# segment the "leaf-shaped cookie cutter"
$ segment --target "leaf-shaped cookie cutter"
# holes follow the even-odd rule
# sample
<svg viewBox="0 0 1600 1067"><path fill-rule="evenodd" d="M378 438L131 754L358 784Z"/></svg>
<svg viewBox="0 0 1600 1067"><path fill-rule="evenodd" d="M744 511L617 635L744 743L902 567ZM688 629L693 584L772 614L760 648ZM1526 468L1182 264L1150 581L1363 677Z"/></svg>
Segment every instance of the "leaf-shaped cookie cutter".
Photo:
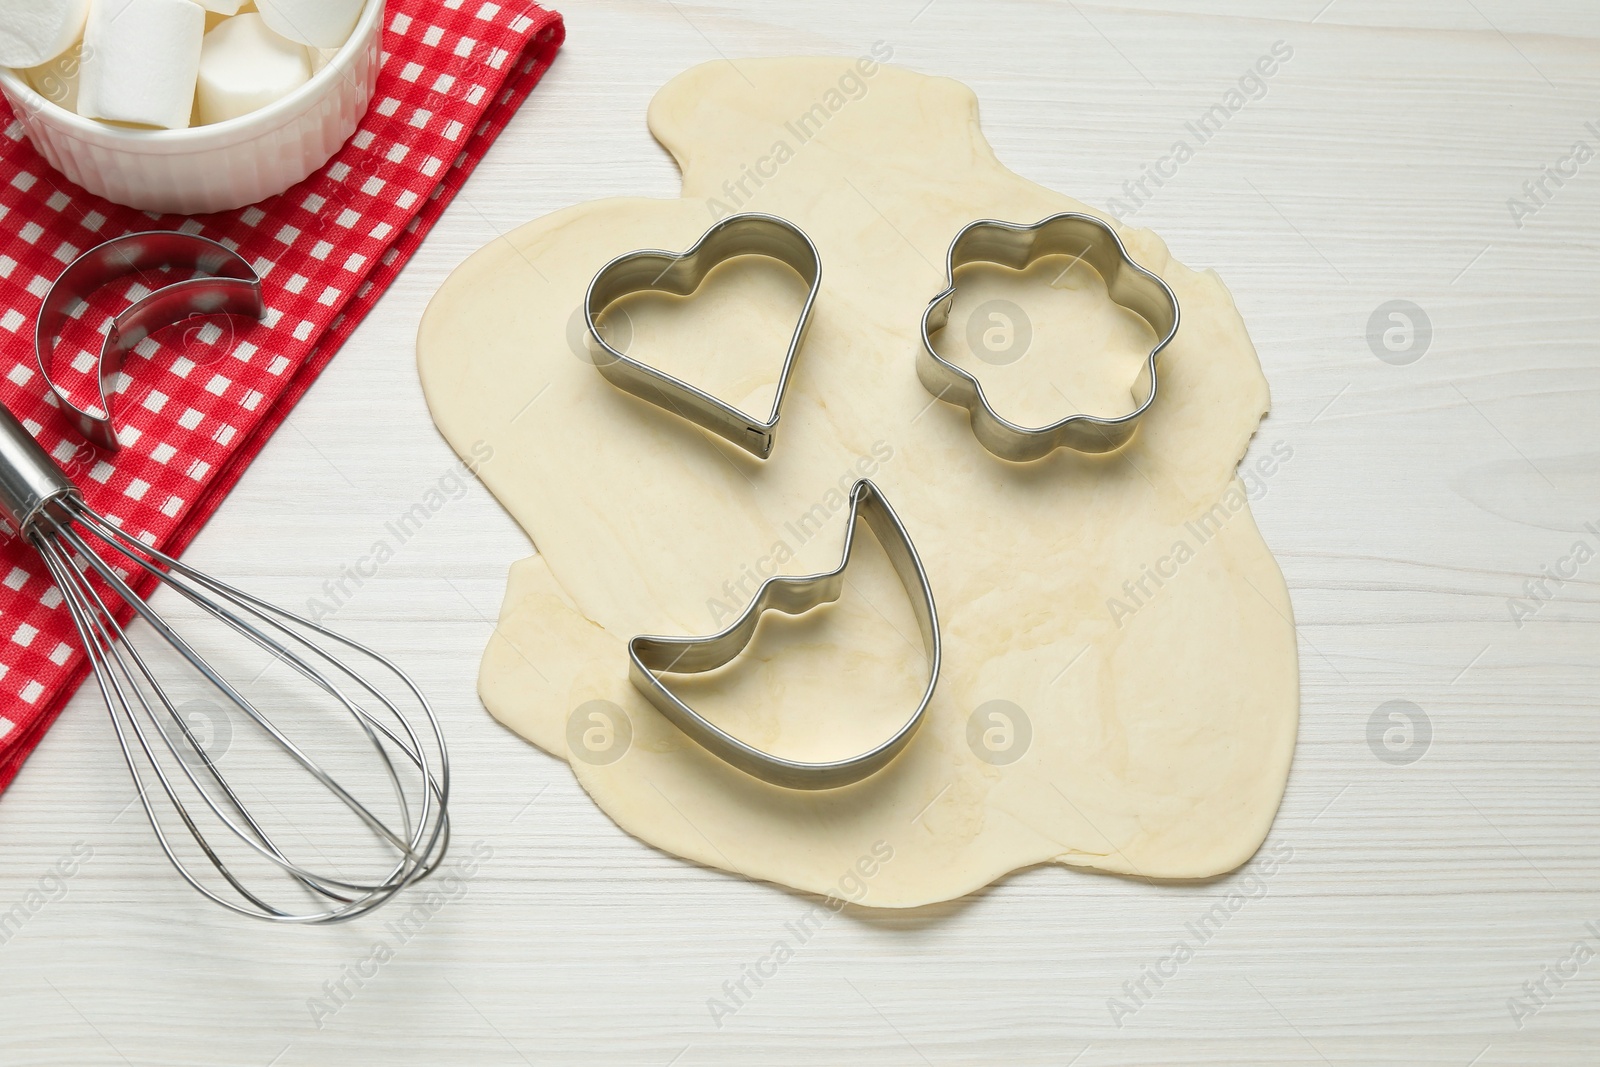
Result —
<svg viewBox="0 0 1600 1067"><path fill-rule="evenodd" d="M129 234L109 240L73 259L46 293L39 312L35 338L38 367L64 415L88 441L111 452L120 448L112 421L112 398L116 395L115 384L126 354L151 334L196 314L232 314L258 319L265 313L260 280L253 268L237 252L206 238L174 231L154 231ZM56 383L51 372L54 350L64 323L90 294L121 276L162 267L192 268L203 275L158 288L134 301L114 318L98 357L99 408L82 409Z"/></svg>
<svg viewBox="0 0 1600 1067"><path fill-rule="evenodd" d="M1118 450L1134 436L1139 420L1155 401L1157 390L1157 358L1177 333L1180 319L1178 300L1162 278L1132 260L1115 231L1104 221L1083 213L1065 212L1026 226L995 220L979 220L964 227L953 240L947 256L947 288L932 299L922 319L923 350L918 354L917 370L924 387L938 399L968 408L973 435L994 455L1017 463L1039 459L1064 446L1087 454ZM1147 321L1159 340L1151 350L1132 389L1138 405L1128 414L1108 418L1080 412L1041 427L1024 427L1006 419L993 408L977 378L943 358L934 348L932 337L947 325L957 287L955 276L960 267L977 262L992 262L1020 271L1047 255L1068 254L1091 265L1104 278L1110 298Z"/></svg>
<svg viewBox="0 0 1600 1067"><path fill-rule="evenodd" d="M616 257L598 271L587 290L584 308L588 332L601 349L594 365L613 385L706 428L763 460L770 456L791 370L807 329L821 281L820 255L809 237L797 227L780 217L759 213L730 214L710 227L688 251L639 250ZM758 255L784 262L810 286L785 356L769 414L761 421L685 381L649 366L616 349L603 337L597 321L612 303L635 292L661 291L685 298L695 292L713 269L727 260L746 255Z"/></svg>
<svg viewBox="0 0 1600 1067"><path fill-rule="evenodd" d="M941 647L937 612L929 580L905 527L875 483L862 478L851 488L849 521L840 565L832 570L806 576L775 576L765 581L741 616L725 630L708 637L637 636L629 642L630 679L635 687L680 730L716 756L748 774L782 787L812 790L831 789L857 782L882 770L908 745L923 721L939 678ZM753 639L761 616L769 609L796 616L840 599L859 523L864 518L892 564L913 605L929 663L928 683L915 712L887 739L867 752L834 762L808 763L779 757L749 745L711 723L668 689L658 674L700 673L721 667L739 656Z"/></svg>

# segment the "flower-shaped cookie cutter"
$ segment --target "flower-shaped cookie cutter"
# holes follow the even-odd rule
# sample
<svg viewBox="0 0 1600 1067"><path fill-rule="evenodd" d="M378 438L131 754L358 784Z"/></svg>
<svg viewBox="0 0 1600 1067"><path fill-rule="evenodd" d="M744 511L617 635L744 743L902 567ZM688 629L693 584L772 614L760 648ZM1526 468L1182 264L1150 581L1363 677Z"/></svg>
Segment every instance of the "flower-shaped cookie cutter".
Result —
<svg viewBox="0 0 1600 1067"><path fill-rule="evenodd" d="M1064 446L1087 454L1118 450L1134 436L1140 417L1152 406L1157 394L1157 358L1177 333L1180 319L1178 300L1163 279L1134 261L1113 229L1104 221L1083 213L1065 212L1026 226L995 220L978 220L964 227L953 240L947 256L947 288L933 298L922 319L923 348L917 360L918 378L935 398L967 407L974 436L994 455L1015 462L1035 461ZM943 358L934 348L933 336L947 325L957 287L956 271L964 265L987 261L1021 271L1044 256L1067 254L1094 267L1105 282L1110 299L1146 320L1158 338L1131 390L1137 405L1131 412L1114 418L1078 413L1041 427L1023 427L1001 416L990 403L981 384L973 375Z"/></svg>
<svg viewBox="0 0 1600 1067"><path fill-rule="evenodd" d="M845 543L840 564L832 570L807 576L774 576L764 582L745 611L727 629L707 637L636 636L629 643L630 679L635 687L679 729L717 757L752 776L786 788L814 790L838 788L867 778L886 767L909 743L921 725L937 684L942 656L937 612L929 580L905 527L875 483L862 478L853 485ZM769 609L795 616L840 599L858 528L864 518L891 562L913 605L929 663L928 684L914 712L889 738L864 753L836 761L815 763L790 760L755 748L711 723L667 688L658 675L700 673L717 669L737 658L753 640L761 616Z"/></svg>
<svg viewBox="0 0 1600 1067"><path fill-rule="evenodd" d="M770 456L792 367L804 338L821 280L820 254L807 235L787 220L763 213L740 213L715 222L685 253L646 249L627 253L608 262L594 277L586 293L584 311L589 335L601 350L594 360L597 369L614 385L709 430L763 460ZM683 297L692 295L716 267L733 258L757 254L789 265L810 287L784 358L770 411L766 419L757 419L693 385L640 362L612 346L602 334L598 323L605 310L623 297L642 291L660 291Z"/></svg>
<svg viewBox="0 0 1600 1067"><path fill-rule="evenodd" d="M204 237L173 231L150 231L119 236L94 247L71 262L47 291L38 314L35 337L38 367L64 415L89 442L111 452L120 448L112 421L112 403L117 378L126 354L151 334L195 315L232 314L259 320L265 312L259 275L237 252ZM97 407L81 408L56 383L52 375L53 356L63 324L93 292L122 276L147 270L170 267L195 269L199 276L162 286L135 300L114 318L106 335L97 362L99 394Z"/></svg>

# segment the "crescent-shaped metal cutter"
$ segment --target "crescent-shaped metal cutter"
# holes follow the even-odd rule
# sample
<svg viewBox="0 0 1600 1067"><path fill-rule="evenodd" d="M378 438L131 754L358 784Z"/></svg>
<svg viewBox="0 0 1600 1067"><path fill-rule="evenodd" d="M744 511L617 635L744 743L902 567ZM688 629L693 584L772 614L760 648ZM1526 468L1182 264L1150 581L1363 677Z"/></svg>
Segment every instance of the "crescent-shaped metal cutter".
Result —
<svg viewBox="0 0 1600 1067"><path fill-rule="evenodd" d="M679 729L719 758L751 776L791 789L827 790L857 782L882 770L908 745L922 723L939 678L941 648L937 613L929 581L907 531L881 491L872 481L861 479L852 486L849 523L840 565L830 571L806 576L776 576L766 580L742 615L729 628L709 637L637 636L629 643L630 679L635 687ZM914 607L930 666L927 686L913 714L886 740L863 754L832 762L812 763L789 760L757 749L712 724L669 690L658 675L665 673L702 673L725 665L742 653L753 639L762 613L770 609L796 616L840 598L858 527L864 518L890 560Z"/></svg>
<svg viewBox="0 0 1600 1067"><path fill-rule="evenodd" d="M711 226L685 253L645 249L624 254L604 265L592 280L585 297L585 319L590 336L601 348L594 365L613 385L706 428L763 460L770 456L791 370L804 337L821 281L820 254L805 233L784 219L759 212L730 215ZM684 297L695 292L712 270L727 260L746 255L761 255L788 264L810 287L783 361L770 412L764 420L756 418L682 380L640 362L611 346L601 334L597 321L608 307L624 296L643 291L661 291Z"/></svg>
<svg viewBox="0 0 1600 1067"><path fill-rule="evenodd" d="M994 455L1017 463L1039 459L1064 446L1087 454L1118 450L1135 435L1139 419L1155 401L1157 390L1157 358L1177 333L1180 317L1177 297L1160 277L1132 260L1113 228L1091 214L1059 213L1028 226L985 219L964 226L951 244L947 259L947 288L932 299L923 317L922 348L917 361L918 378L935 398L967 407L974 436ZM1105 281L1110 298L1147 321L1158 338L1133 386L1136 409L1119 417L1103 417L1080 412L1041 427L1025 427L1007 420L993 408L976 377L938 355L931 338L947 325L957 287L955 276L960 267L977 262L992 262L1020 271L1044 256L1066 254L1090 264Z"/></svg>
<svg viewBox="0 0 1600 1067"><path fill-rule="evenodd" d="M150 231L121 236L97 245L71 262L46 293L38 316L35 341L39 369L59 403L60 410L88 441L111 452L120 448L113 425L111 397L126 354L151 334L196 314L233 314L258 319L265 313L260 280L253 268L237 253L207 238L173 231ZM132 273L165 267L191 268L203 275L158 288L135 301L116 316L104 340L98 362L99 408L82 409L56 384L50 369L62 326L80 302L109 282Z"/></svg>

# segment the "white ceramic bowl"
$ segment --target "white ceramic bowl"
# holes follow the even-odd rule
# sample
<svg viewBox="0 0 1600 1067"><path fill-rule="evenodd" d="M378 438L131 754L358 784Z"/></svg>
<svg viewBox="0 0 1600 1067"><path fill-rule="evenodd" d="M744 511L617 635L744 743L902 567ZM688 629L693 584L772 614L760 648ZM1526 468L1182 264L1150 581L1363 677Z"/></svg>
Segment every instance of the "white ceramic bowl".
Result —
<svg viewBox="0 0 1600 1067"><path fill-rule="evenodd" d="M308 83L289 96L255 112L226 122L180 130L137 130L108 125L73 114L37 93L19 73L0 67L0 87L40 154L71 181L110 201L147 211L198 214L237 208L282 192L320 168L353 135L371 100L379 71L384 0L370 0L350 40Z"/></svg>

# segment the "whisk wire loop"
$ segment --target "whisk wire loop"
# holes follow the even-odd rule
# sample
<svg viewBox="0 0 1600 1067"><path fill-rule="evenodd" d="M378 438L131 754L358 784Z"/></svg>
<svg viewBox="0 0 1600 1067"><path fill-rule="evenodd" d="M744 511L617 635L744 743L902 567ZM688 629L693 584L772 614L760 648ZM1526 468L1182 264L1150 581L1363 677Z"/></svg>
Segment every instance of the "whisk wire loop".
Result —
<svg viewBox="0 0 1600 1067"><path fill-rule="evenodd" d="M276 922L309 924L341 922L366 914L437 868L448 845L449 760L440 726L420 688L393 663L370 649L323 626L229 586L143 543L89 509L75 492L62 492L34 510L24 530L61 590L90 661L142 805L164 853L189 885L230 911ZM291 859L207 751L146 656L140 652L96 583L126 605L213 691L372 832L394 855L377 877L313 870ZM400 829L394 828L308 754L131 588L129 574L108 561L91 539L155 579L235 635L272 657L267 669L281 662L352 721L376 756L393 793ZM230 866L184 800L184 781L205 809L236 840L323 904L292 910L270 902ZM163 794L204 858L239 899L234 899L191 868L165 829L152 798ZM312 636L365 659L368 671L358 670ZM399 703L419 708L431 728L421 735ZM377 674L401 691L399 700L373 681ZM140 764L155 774L159 793L148 783ZM172 776L165 765L176 761L183 778Z"/></svg>

